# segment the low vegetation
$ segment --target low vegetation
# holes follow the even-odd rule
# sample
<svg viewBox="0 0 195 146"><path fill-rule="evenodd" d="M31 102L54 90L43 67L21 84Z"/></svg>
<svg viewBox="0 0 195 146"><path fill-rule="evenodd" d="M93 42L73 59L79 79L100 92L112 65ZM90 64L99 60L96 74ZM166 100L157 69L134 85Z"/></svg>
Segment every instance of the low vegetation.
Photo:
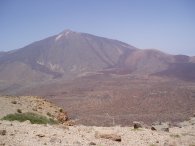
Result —
<svg viewBox="0 0 195 146"><path fill-rule="evenodd" d="M39 115L35 113L28 112L26 113L21 113L9 114L6 116L2 118L2 120L15 121L15 120L18 121L23 122L27 120L28 120L33 124L57 124L58 122L50 118L48 119L47 117L40 115Z"/></svg>

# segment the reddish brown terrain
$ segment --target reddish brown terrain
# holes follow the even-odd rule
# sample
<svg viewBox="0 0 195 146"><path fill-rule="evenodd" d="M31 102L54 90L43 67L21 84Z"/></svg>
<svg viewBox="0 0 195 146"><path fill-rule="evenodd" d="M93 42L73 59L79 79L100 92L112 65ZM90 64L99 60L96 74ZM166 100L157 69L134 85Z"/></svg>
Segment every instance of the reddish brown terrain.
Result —
<svg viewBox="0 0 195 146"><path fill-rule="evenodd" d="M191 82L187 82L156 77L149 77L145 76L137 78L135 76L101 75L93 75L93 76L82 78L69 82L59 82L32 88L28 88L19 95L30 95L34 94L43 96L49 100L63 107L77 123L88 125L111 126L116 124L123 125L131 125L133 121L143 121L148 124L157 121L165 121L176 122L184 120L194 113L195 109L195 83Z"/></svg>
<svg viewBox="0 0 195 146"><path fill-rule="evenodd" d="M172 55L161 52L157 50L142 50L122 42L115 40L99 37L93 35L66 30L59 34L31 44L23 48L8 52L0 53L0 95L36 95L43 96L51 101L56 103L64 108L70 115L74 119L79 123L87 125L114 125L112 124L128 125L137 120L149 123L156 121L181 121L192 115L195 111L195 61L194 57L182 55Z"/></svg>

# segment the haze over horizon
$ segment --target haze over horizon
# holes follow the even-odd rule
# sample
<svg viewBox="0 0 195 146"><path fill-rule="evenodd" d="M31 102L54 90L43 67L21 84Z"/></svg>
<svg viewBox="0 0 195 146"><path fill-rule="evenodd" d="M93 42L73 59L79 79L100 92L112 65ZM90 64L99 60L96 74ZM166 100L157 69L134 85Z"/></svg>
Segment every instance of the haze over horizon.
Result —
<svg viewBox="0 0 195 146"><path fill-rule="evenodd" d="M0 16L1 20L0 27L0 51L7 51L21 48L31 43L59 33L66 29L70 29L74 31L88 33L95 35L119 40L141 49L153 48L158 49L164 52L174 54L183 54L193 56L195 56L195 28L194 30L195 22L195 2L192 0L158 0L160 1L150 0L146 1L142 0L134 1L130 0L118 1L114 0L110 1L98 0L100 1L80 0L61 0L57 1L45 0L40 1L36 0L31 1L19 0L21 1L2 0L0 3Z"/></svg>

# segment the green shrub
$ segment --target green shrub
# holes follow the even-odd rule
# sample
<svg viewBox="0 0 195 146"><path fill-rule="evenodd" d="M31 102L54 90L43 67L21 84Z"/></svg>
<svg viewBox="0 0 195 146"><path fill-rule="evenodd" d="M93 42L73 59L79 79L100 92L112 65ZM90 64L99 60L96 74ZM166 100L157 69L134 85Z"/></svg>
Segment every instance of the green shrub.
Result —
<svg viewBox="0 0 195 146"><path fill-rule="evenodd" d="M27 120L28 120L33 124L57 124L58 122L50 118L48 119L47 117L40 115L39 115L35 113L28 112L26 113L21 113L9 114L6 116L2 118L2 120L15 121L15 120L18 121L23 122Z"/></svg>

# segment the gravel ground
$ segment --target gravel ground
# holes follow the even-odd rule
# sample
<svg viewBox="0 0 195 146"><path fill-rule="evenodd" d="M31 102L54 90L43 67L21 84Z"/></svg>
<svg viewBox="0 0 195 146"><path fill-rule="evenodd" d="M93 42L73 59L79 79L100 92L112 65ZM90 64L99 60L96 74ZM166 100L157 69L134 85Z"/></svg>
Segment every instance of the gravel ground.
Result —
<svg viewBox="0 0 195 146"><path fill-rule="evenodd" d="M195 118L191 118L191 119L180 124L180 127L175 127L169 128L169 132L161 131L153 131L149 129L143 128L136 130L131 127L122 127L118 126L112 127L104 127L86 126L80 125L70 126L66 126L61 124L57 125L42 125L32 124L28 121L22 122L22 123L15 121L12 122L8 121L0 121L0 146L40 146L44 145L51 146L87 146L91 145L104 146L195 146ZM38 110L34 112L42 113L44 116L48 111L54 115L59 108L54 105L36 97L0 97L0 119L7 114L16 112L19 107L23 111L32 111L35 106ZM97 133L109 134L113 134L121 137L121 142L114 141L109 139L100 138L96 137ZM12 100L13 101L17 101L17 104L13 104Z"/></svg>

